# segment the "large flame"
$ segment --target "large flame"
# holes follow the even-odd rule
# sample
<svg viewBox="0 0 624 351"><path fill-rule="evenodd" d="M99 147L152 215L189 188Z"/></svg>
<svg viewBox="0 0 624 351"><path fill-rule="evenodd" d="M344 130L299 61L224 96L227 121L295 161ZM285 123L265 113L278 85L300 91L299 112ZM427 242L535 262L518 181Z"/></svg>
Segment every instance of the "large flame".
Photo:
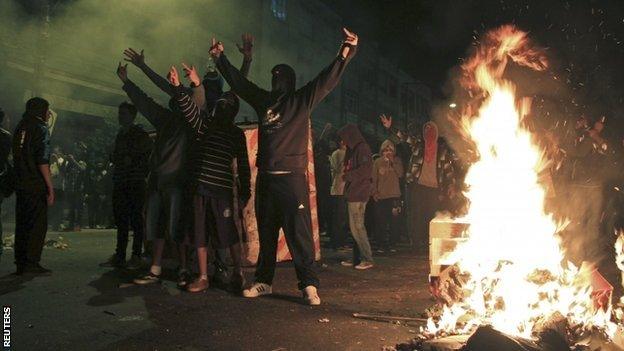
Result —
<svg viewBox="0 0 624 351"><path fill-rule="evenodd" d="M542 51L533 46L525 33L511 26L505 26L488 33L477 51L463 66L462 86L470 91L475 98L467 107L459 124L476 149L478 158L470 167L465 179L469 209L465 219L470 224L465 242L457 246L451 257L465 277L464 298L446 309L438 322L429 321L427 330L434 334L442 331L456 333L466 332L475 326L488 324L503 332L522 337L530 337L538 320L560 313L572 324L599 327L613 332L613 325L610 321L610 311L597 310L591 297L590 279L571 264L565 263L558 235L558 225L544 209L545 189L538 176L546 161L532 134L523 127L522 119L528 112L528 105L516 98L514 83L502 78L507 64L511 61L534 70L547 69L547 61ZM461 327L456 323L462 319Z"/></svg>

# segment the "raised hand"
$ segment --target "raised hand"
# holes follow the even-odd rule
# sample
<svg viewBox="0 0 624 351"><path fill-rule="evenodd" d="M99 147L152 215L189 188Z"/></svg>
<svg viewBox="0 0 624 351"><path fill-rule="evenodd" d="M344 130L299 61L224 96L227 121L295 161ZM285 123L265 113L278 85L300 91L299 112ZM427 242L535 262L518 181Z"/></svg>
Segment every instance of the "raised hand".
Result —
<svg viewBox="0 0 624 351"><path fill-rule="evenodd" d="M380 116L380 120L385 129L390 129L392 125L392 117L388 115L387 117L385 114L381 114Z"/></svg>
<svg viewBox="0 0 624 351"><path fill-rule="evenodd" d="M188 66L184 63L182 63L183 69L185 73L185 77L187 77L192 84L192 85L196 87L200 85L201 81L195 67L193 66Z"/></svg>
<svg viewBox="0 0 624 351"><path fill-rule="evenodd" d="M118 66L116 72L118 76L122 82L126 82L128 80L127 71L127 64L123 65L119 61Z"/></svg>
<svg viewBox="0 0 624 351"><path fill-rule="evenodd" d="M251 59L252 57L253 46L255 38L250 34L246 33L241 35L242 42L242 46L237 43L236 45L237 45L239 52L241 52L245 58L246 59Z"/></svg>
<svg viewBox="0 0 624 351"><path fill-rule="evenodd" d="M213 37L212 39L211 46L209 53L214 59L219 58L222 52L224 51L224 47L222 42L218 41Z"/></svg>
<svg viewBox="0 0 624 351"><path fill-rule="evenodd" d="M177 70L175 66L171 66L170 70L167 76L168 81L174 86L179 86L180 84L179 76Z"/></svg>
<svg viewBox="0 0 624 351"><path fill-rule="evenodd" d="M344 43L347 44L354 46L357 46L358 44L358 38L357 34L354 33L345 28L343 28L343 31L345 35Z"/></svg>
<svg viewBox="0 0 624 351"><path fill-rule="evenodd" d="M132 63L139 68L145 65L145 61L144 50L143 50L139 53L134 50L135 49L129 48L123 51L123 54L127 57L124 60Z"/></svg>

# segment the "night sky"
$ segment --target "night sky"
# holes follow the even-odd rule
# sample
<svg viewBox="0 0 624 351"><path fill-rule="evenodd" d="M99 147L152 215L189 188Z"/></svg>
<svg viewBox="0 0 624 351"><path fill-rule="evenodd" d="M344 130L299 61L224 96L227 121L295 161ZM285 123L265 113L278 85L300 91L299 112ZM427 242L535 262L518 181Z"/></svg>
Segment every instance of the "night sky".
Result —
<svg viewBox="0 0 624 351"><path fill-rule="evenodd" d="M503 24L512 23L524 30L540 45L547 48L552 68L546 77L539 77L525 84L527 95L533 95L551 105L566 105L564 114L571 115L585 114L595 119L603 115L613 119L624 120L624 110L622 106L624 93L624 0L537 1L492 0L421 0L365 1L333 0L325 2L334 8L345 20L346 24L361 32L364 41L367 37L376 38L381 44L382 55L398 61L401 67L431 87L436 98L445 98L451 96L451 89L447 83L452 68L458 65L467 54L468 50L484 31Z"/></svg>

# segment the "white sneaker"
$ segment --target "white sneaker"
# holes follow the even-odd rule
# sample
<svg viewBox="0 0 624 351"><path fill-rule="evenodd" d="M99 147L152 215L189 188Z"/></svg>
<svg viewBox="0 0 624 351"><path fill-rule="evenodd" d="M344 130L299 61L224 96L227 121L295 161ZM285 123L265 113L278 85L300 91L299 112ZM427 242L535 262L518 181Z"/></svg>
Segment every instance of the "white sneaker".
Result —
<svg viewBox="0 0 624 351"><path fill-rule="evenodd" d="M242 295L245 297L249 298L253 298L265 295L268 295L272 293L272 286L264 283L255 282L250 288L246 289L243 290Z"/></svg>
<svg viewBox="0 0 624 351"><path fill-rule="evenodd" d="M341 265L347 267L352 267L353 265L354 264L350 261L341 261Z"/></svg>
<svg viewBox="0 0 624 351"><path fill-rule="evenodd" d="M303 291L303 296L304 300L307 304L312 306L316 306L321 304L321 300L318 294L317 290L318 289L314 286L311 285L306 287Z"/></svg>
<svg viewBox="0 0 624 351"><path fill-rule="evenodd" d="M374 264L372 262L368 262L362 261L362 262L354 267L356 269L360 270L364 270L368 269L373 268Z"/></svg>

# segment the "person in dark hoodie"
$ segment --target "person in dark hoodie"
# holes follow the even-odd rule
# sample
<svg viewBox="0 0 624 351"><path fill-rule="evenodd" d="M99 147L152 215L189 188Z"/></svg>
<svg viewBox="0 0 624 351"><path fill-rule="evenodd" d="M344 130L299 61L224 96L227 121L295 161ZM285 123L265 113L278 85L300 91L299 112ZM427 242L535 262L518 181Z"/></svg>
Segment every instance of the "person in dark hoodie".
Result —
<svg viewBox="0 0 624 351"><path fill-rule="evenodd" d="M239 103L237 95L226 91L216 103L209 114L197 107L180 82L176 68L172 66L168 77L176 92L176 99L188 125L193 133L193 144L190 162L190 177L193 200L194 226L193 232L197 251L200 276L186 288L190 292L199 292L207 289L209 285L208 276L208 253L207 244L209 239L215 242L217 249L230 249L230 254L234 264L234 271L230 280L231 288L238 292L242 290L244 280L241 265L242 250L238 233L234 220L233 192L234 182L232 163L236 158L240 185L239 199L242 207L246 206L250 196L250 171L244 132L233 123L239 109ZM185 73L192 85L198 85L200 81L195 68L184 65Z"/></svg>
<svg viewBox="0 0 624 351"><path fill-rule="evenodd" d="M351 232L356 244L353 249L353 262L343 261L341 265L348 266L353 266L357 269L362 270L372 268L374 264L370 245L366 228L364 223L366 207L368 201L372 193L373 187L372 181L373 163L371 149L364 139L356 124L347 124L337 133L347 146L347 149L344 161L344 178L345 182L344 195L348 203L349 223Z"/></svg>
<svg viewBox="0 0 624 351"><path fill-rule="evenodd" d="M210 52L219 70L234 92L253 107L258 115L259 123L258 151L256 163L258 170L256 186L256 215L258 223L260 250L255 283L243 292L244 297L256 297L272 293L271 286L275 271L277 244L279 229L283 228L299 282L298 286L306 302L311 305L319 305L321 301L317 291L319 283L314 267L314 247L312 237L307 178L306 174L308 162L307 151L311 112L337 85L348 63L355 53L358 41L357 35L344 29L345 39L338 55L316 78L300 89L296 89L296 76L293 68L285 64L279 64L272 68L272 91L266 91L253 84L231 65L223 52L223 44L214 40Z"/></svg>

